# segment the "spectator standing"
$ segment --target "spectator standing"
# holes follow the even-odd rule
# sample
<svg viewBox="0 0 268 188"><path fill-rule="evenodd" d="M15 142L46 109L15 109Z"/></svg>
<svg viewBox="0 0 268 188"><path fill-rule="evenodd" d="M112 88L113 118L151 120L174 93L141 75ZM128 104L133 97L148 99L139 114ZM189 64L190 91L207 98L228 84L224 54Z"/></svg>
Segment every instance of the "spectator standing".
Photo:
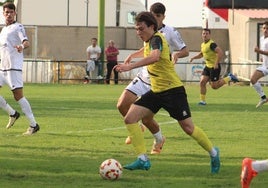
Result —
<svg viewBox="0 0 268 188"><path fill-rule="evenodd" d="M84 82L84 84L89 83L89 79L92 79L92 70L93 72L95 68L95 64L98 68L98 74L97 79L102 79L103 77L101 75L101 69L102 71L101 62L99 61L101 54L101 49L97 44L97 38L92 38L91 41L91 45L87 47L86 51L87 53L87 59L86 74Z"/></svg>
<svg viewBox="0 0 268 188"><path fill-rule="evenodd" d="M113 70L114 76L114 83L117 84L118 84L118 72L114 70L113 69L117 64L117 59L119 52L119 51L115 46L115 44L113 40L110 40L108 44L108 46L105 50L105 52L107 63L107 71L106 80L106 84L110 84L110 79L112 71Z"/></svg>

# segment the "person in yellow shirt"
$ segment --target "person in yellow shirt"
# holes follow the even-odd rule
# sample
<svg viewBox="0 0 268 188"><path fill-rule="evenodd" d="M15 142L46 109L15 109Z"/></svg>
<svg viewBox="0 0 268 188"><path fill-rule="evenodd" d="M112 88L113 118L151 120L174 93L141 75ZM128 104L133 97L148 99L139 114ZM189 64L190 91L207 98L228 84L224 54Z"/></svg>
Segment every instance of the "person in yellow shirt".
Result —
<svg viewBox="0 0 268 188"><path fill-rule="evenodd" d="M185 89L182 82L175 71L174 65L171 59L168 43L164 36L158 31L158 25L156 20L152 13L148 12L140 12L135 19L136 23L135 26L137 35L144 41L144 46L135 57L140 58L137 62L133 63L127 62L118 65L114 68L119 72L125 72L140 67L147 66L147 67L151 82L151 90L140 97L130 108L124 117L124 121L127 129L132 139L132 144L136 153L138 156L134 162L123 166L125 169L132 170L150 170L151 164L146 152L145 142L143 133L138 123L140 120L145 121L151 121L156 113L162 108L163 108L169 113L171 117L177 120L183 131L197 141L200 146L209 153L211 160L211 173L218 173L220 169L219 149L213 145L203 130L193 124L190 110Z"/></svg>
<svg viewBox="0 0 268 188"><path fill-rule="evenodd" d="M206 86L209 81L211 84L211 88L213 89L217 89L221 87L230 81L237 82L239 81L236 76L231 73L227 74L229 75L223 78L220 78L221 68L220 64L223 58L223 54L222 50L211 38L211 30L206 28L202 30L202 36L203 42L201 45L201 50L197 55L192 57L189 62L193 62L194 59L199 59L203 57L205 61L205 66L202 72L202 75L200 81L200 100L199 105L206 105L206 96L207 90Z"/></svg>

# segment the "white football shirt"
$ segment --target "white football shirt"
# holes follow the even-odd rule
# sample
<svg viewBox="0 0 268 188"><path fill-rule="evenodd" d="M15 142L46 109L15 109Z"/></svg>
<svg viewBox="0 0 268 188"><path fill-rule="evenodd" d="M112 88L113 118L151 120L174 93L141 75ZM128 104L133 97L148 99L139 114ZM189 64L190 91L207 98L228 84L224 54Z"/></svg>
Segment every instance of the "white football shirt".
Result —
<svg viewBox="0 0 268 188"><path fill-rule="evenodd" d="M16 22L12 24L7 26L4 26L0 34L0 53L1 57L0 70L22 70L23 66L23 52L21 53L20 54L14 46L21 45L23 41L28 40L25 30L22 24Z"/></svg>

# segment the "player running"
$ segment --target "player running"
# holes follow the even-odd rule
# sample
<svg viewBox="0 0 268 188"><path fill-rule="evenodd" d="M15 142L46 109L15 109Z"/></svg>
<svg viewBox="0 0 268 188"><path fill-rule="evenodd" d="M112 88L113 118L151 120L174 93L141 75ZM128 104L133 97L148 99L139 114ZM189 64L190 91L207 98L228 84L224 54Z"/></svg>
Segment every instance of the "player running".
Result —
<svg viewBox="0 0 268 188"><path fill-rule="evenodd" d="M176 50L177 50L173 55L173 62L176 63L178 58L182 58L188 56L189 54L188 50L179 32L172 27L165 25L163 22L165 15L166 7L161 3L155 3L150 7L150 11L154 16L157 21L158 25L158 31L162 33L168 41L171 55ZM143 67L142 69L129 85L125 89L118 100L117 107L122 116L125 116L128 111L130 107L138 98L140 96L144 94L150 90L151 86L148 72L147 67ZM163 145L165 141L165 137L162 136L161 130L159 126L155 120L150 121L152 122L146 122L142 121L144 125L148 128L153 135L155 139L152 147L151 154L160 154ZM138 57L143 53L143 48L131 54L126 58L125 63L130 63L133 58ZM127 144L131 144L131 137L127 136L125 143ZM144 130L142 123L140 127Z"/></svg>

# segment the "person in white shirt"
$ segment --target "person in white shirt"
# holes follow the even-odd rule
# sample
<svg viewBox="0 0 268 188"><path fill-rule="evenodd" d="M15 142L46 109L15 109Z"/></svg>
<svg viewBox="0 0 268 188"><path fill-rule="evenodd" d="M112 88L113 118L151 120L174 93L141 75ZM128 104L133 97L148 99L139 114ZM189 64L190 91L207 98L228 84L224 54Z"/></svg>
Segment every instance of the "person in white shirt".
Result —
<svg viewBox="0 0 268 188"><path fill-rule="evenodd" d="M0 70L0 88L5 84L9 86L13 94L14 98L19 104L23 113L25 114L29 121L30 125L24 135L31 135L37 132L40 128L36 121L34 116L30 105L27 99L23 95L23 79L22 75L23 61L23 50L29 47L29 42L23 25L15 21L16 13L16 8L14 3L8 2L3 5L3 14L5 18L5 25L2 30L0 34L0 53L1 57ZM3 97L0 97L0 107L9 113L10 117L6 128L12 127L15 122L20 116L19 112L16 111L8 105Z"/></svg>
<svg viewBox="0 0 268 188"><path fill-rule="evenodd" d="M92 79L92 73L90 72L94 71L95 67L95 64L98 68L98 74L97 79L101 79L103 78L101 74L102 69L102 65L100 61L99 61L101 54L101 49L97 44L97 38L92 38L91 41L92 44L89 46L88 46L86 50L87 54L87 61L86 70L86 74L84 82L84 84L89 83L89 79Z"/></svg>
<svg viewBox="0 0 268 188"><path fill-rule="evenodd" d="M257 108L268 102L268 100L265 94L259 81L257 81L263 77L268 75L268 21L267 21L265 22L264 22L262 27L263 35L260 39L260 47L256 46L254 50L256 53L261 55L262 66L258 67L254 72L251 77L250 81L253 87L259 95L260 96L260 100L256 107Z"/></svg>
<svg viewBox="0 0 268 188"><path fill-rule="evenodd" d="M180 33L172 27L165 25L163 22L165 15L166 7L161 3L155 3L150 7L150 11L154 16L158 23L158 30L164 35L167 40L169 44L170 51L170 55L174 63L176 63L178 58L182 58L188 56L189 52L186 45L181 37ZM137 99L137 98L146 93L151 89L149 74L145 65L142 69L133 80L125 89L118 100L117 107L122 116L126 115L130 107ZM161 130L157 122L153 120L152 122L142 122L150 131L153 135L155 139L152 147L151 154L160 154L162 148L166 138L162 135ZM139 49L141 50L135 52L131 54L126 58L125 63L130 62L134 58L139 57L139 55L143 49ZM131 144L131 137L127 136L125 143L127 144ZM142 131L145 127L141 124Z"/></svg>

